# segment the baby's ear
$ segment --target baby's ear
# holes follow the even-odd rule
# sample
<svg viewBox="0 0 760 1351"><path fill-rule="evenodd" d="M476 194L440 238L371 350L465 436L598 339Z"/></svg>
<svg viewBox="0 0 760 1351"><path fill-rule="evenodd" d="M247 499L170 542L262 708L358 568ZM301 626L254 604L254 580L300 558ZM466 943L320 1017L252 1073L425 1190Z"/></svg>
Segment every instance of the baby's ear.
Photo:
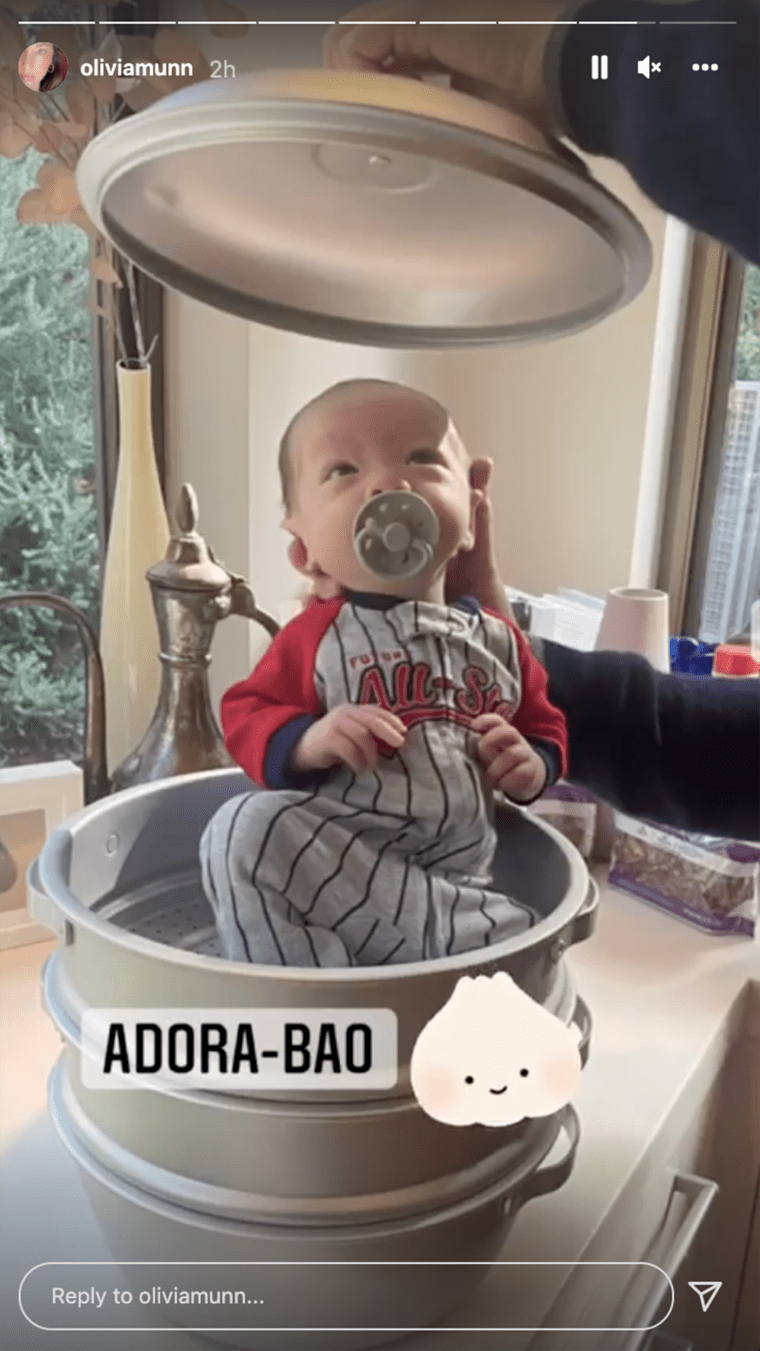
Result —
<svg viewBox="0 0 760 1351"><path fill-rule="evenodd" d="M485 494L480 489L470 488L470 514L469 529L465 538L460 545L461 550L468 552L474 548L477 534L476 529L476 516L478 507L484 498Z"/></svg>
<svg viewBox="0 0 760 1351"><path fill-rule="evenodd" d="M494 463L492 459L480 457L472 461L469 474L470 485L475 488L482 490L484 496L488 491L494 468Z"/></svg>

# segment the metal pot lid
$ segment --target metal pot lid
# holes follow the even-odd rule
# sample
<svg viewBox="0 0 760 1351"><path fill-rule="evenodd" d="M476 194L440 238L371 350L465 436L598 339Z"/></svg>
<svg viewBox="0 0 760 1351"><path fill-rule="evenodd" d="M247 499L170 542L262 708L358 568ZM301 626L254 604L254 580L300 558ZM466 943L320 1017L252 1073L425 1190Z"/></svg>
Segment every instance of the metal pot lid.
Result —
<svg viewBox="0 0 760 1351"><path fill-rule="evenodd" d="M451 90L390 75L301 69L261 72L187 87L97 136L82 155L76 175L83 204L95 223L124 254L157 280L216 308L268 325L321 338L386 347L463 347L552 338L583 329L628 303L643 289L651 269L651 248L645 231L625 207L591 178L580 160L507 111Z"/></svg>

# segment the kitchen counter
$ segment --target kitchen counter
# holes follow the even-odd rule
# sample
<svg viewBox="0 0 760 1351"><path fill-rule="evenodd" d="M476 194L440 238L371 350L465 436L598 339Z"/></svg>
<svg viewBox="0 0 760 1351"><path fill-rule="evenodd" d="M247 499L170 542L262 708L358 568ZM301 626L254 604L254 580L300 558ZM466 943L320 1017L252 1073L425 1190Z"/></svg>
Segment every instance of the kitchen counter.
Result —
<svg viewBox="0 0 760 1351"><path fill-rule="evenodd" d="M607 886L597 869L602 895L596 932L588 942L570 950L566 960L593 1018L591 1053L576 1104L583 1130L570 1180L557 1193L529 1202L506 1240L502 1261L522 1265L494 1266L473 1303L459 1310L451 1328L414 1335L404 1343L405 1351L558 1351L566 1345L585 1351L596 1345L593 1333L534 1332L538 1325L551 1328L600 1326L568 1321L593 1311L572 1263L631 1261L632 1226L646 1221L647 1177L681 1156L677 1151L708 1100L730 1048L743 1038L760 1038L760 945L745 938L712 937ZM0 954L2 1029L0 1080L4 1110L3 1160L0 1170L3 1256L2 1283L4 1345L11 1351L81 1348L82 1334L37 1331L18 1311L17 1289L24 1272L41 1261L96 1261L108 1258L86 1202L77 1172L45 1116L45 1083L61 1045L40 1004L39 971L53 944L39 944ZM130 1343L138 1347L194 1351L207 1344L180 1330L131 1335ZM124 1332L98 1335L97 1351L125 1347ZM707 1269L699 1279L719 1279L721 1274ZM456 1331L508 1327L522 1331ZM677 1281L677 1303L685 1296ZM561 1144L547 1162L561 1156ZM589 1268L596 1280L603 1268Z"/></svg>

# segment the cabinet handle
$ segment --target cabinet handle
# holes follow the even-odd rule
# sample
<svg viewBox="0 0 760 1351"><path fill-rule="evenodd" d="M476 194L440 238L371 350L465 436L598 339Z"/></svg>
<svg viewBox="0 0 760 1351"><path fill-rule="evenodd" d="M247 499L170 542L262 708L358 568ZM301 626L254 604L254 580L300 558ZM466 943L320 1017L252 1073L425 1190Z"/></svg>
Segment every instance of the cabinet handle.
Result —
<svg viewBox="0 0 760 1351"><path fill-rule="evenodd" d="M701 1178L695 1175L678 1173L675 1177L663 1225L665 1224L676 1194L680 1193L689 1199L690 1204L677 1231L674 1235L665 1254L655 1265L672 1281L693 1243L719 1188L713 1180ZM645 1351L653 1332L652 1324L662 1303L664 1294L659 1280L644 1301L634 1321L639 1325L621 1345L618 1351Z"/></svg>

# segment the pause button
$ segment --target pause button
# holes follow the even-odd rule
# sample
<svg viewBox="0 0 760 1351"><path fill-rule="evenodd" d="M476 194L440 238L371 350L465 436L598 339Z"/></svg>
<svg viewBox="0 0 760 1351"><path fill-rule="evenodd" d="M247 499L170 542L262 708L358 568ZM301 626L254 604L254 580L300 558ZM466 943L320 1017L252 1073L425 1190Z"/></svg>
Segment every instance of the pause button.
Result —
<svg viewBox="0 0 760 1351"><path fill-rule="evenodd" d="M596 80L600 79L604 80L608 80L608 56L604 55L600 56L594 55L591 62L592 72L592 79Z"/></svg>

